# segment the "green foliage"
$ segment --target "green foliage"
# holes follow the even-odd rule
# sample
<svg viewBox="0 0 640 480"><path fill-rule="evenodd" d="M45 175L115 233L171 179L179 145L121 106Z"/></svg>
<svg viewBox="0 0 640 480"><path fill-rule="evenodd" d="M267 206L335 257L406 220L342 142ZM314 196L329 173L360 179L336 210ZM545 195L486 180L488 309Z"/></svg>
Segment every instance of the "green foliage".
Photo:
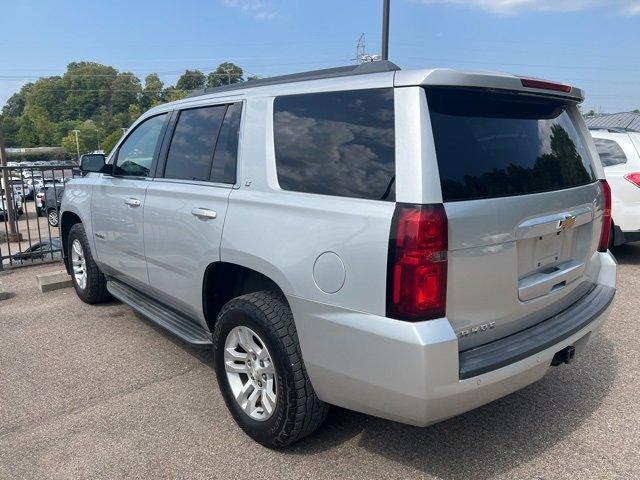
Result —
<svg viewBox="0 0 640 480"><path fill-rule="evenodd" d="M220 64L215 71L210 73L207 78L207 88L210 88L242 82L244 73L242 68L230 62L225 62Z"/></svg>
<svg viewBox="0 0 640 480"><path fill-rule="evenodd" d="M174 86L165 86L158 74L152 73L146 76L143 84L132 72L119 72L113 67L93 62L71 62L62 76L44 77L33 83L26 84L17 92L10 97L2 109L1 126L3 130L7 147L63 146L72 156L76 156L76 139L73 130L79 130L80 154L100 148L106 151L111 150L122 134L122 128L128 128L145 111L164 102L170 102L184 98L193 90L243 81L243 69L230 62L221 63L216 70L207 76L200 70L186 70Z"/></svg>
<svg viewBox="0 0 640 480"><path fill-rule="evenodd" d="M204 88L207 80L203 72L196 70L186 70L184 74L179 78L176 84L176 89L186 91L190 91Z"/></svg>
<svg viewBox="0 0 640 480"><path fill-rule="evenodd" d="M101 146L104 151L108 155L121 137L122 137L123 133L122 129L117 129L119 130L114 131L104 138L101 144Z"/></svg>
<svg viewBox="0 0 640 480"><path fill-rule="evenodd" d="M140 105L142 110L146 110L161 103L163 98L164 84L156 73L151 73L145 79L145 84L140 99Z"/></svg>

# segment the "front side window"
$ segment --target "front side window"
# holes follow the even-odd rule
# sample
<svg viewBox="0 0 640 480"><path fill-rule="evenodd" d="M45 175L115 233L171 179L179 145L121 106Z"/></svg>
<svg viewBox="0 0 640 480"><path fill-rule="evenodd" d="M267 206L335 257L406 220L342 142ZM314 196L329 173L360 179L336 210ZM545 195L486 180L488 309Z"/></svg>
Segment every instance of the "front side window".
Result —
<svg viewBox="0 0 640 480"><path fill-rule="evenodd" d="M149 175L151 166L155 152L167 115L166 113L148 119L138 125L135 129L124 141L119 147L114 169L114 175L123 176L145 177Z"/></svg>
<svg viewBox="0 0 640 480"><path fill-rule="evenodd" d="M393 89L389 88L296 95L277 97L274 102L274 138L277 174L280 187L286 190L338 196L391 201L395 201L395 145Z"/></svg>
<svg viewBox="0 0 640 480"><path fill-rule="evenodd" d="M594 139L595 145L600 157L603 166L606 167L627 163L627 158L619 144L613 140L603 139Z"/></svg>
<svg viewBox="0 0 640 480"><path fill-rule="evenodd" d="M443 197L445 201L468 200L523 195L581 186L595 181L589 154L576 126L567 111L571 105L564 100L548 97L539 97L506 92L493 92L477 89L431 87L426 89Z"/></svg>
<svg viewBox="0 0 640 480"><path fill-rule="evenodd" d="M209 180L216 141L220 130L227 106L219 105L185 110L181 110L175 129L167 157L164 178L175 179L205 181Z"/></svg>

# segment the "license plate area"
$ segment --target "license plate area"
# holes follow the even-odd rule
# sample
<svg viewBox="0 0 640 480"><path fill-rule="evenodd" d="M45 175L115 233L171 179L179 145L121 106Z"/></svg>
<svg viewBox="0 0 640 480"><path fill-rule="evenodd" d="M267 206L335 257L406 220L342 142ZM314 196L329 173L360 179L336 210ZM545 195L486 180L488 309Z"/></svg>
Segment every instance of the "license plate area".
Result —
<svg viewBox="0 0 640 480"><path fill-rule="evenodd" d="M554 234L549 234L535 238L534 240L533 253L533 263L536 268L540 268L555 264L563 257L563 252L566 234L566 231L559 231Z"/></svg>

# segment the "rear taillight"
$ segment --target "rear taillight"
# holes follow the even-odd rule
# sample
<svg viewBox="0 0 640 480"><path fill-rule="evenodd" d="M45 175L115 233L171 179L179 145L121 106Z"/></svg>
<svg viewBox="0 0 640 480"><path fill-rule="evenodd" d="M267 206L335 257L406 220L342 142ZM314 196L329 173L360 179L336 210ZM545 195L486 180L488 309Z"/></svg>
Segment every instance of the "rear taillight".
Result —
<svg viewBox="0 0 640 480"><path fill-rule="evenodd" d="M626 174L624 178L638 187L640 187L640 173L636 172L634 173Z"/></svg>
<svg viewBox="0 0 640 480"><path fill-rule="evenodd" d="M446 213L442 204L424 205L398 204L394 213L389 245L387 292L387 316L393 318L419 321L445 316L446 304L448 230Z"/></svg>
<svg viewBox="0 0 640 480"><path fill-rule="evenodd" d="M572 89L572 86L558 83L550 82L542 80L534 79L522 78L521 82L524 87L542 89L549 90L558 91L566 93L570 93Z"/></svg>
<svg viewBox="0 0 640 480"><path fill-rule="evenodd" d="M601 252L607 252L609 245L611 228L612 218L611 216L612 204L611 190L609 185L606 180L600 180L600 186L602 191L603 199L602 229L598 251Z"/></svg>

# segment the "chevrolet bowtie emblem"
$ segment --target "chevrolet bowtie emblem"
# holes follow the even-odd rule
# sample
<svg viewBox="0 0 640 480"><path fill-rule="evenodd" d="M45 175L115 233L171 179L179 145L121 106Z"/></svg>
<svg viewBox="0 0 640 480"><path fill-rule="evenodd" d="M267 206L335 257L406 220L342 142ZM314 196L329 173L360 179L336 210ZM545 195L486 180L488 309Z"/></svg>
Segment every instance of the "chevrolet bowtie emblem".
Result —
<svg viewBox="0 0 640 480"><path fill-rule="evenodd" d="M557 229L559 230L572 228L575 224L576 222L576 218L577 217L568 215L563 219L558 221Z"/></svg>

